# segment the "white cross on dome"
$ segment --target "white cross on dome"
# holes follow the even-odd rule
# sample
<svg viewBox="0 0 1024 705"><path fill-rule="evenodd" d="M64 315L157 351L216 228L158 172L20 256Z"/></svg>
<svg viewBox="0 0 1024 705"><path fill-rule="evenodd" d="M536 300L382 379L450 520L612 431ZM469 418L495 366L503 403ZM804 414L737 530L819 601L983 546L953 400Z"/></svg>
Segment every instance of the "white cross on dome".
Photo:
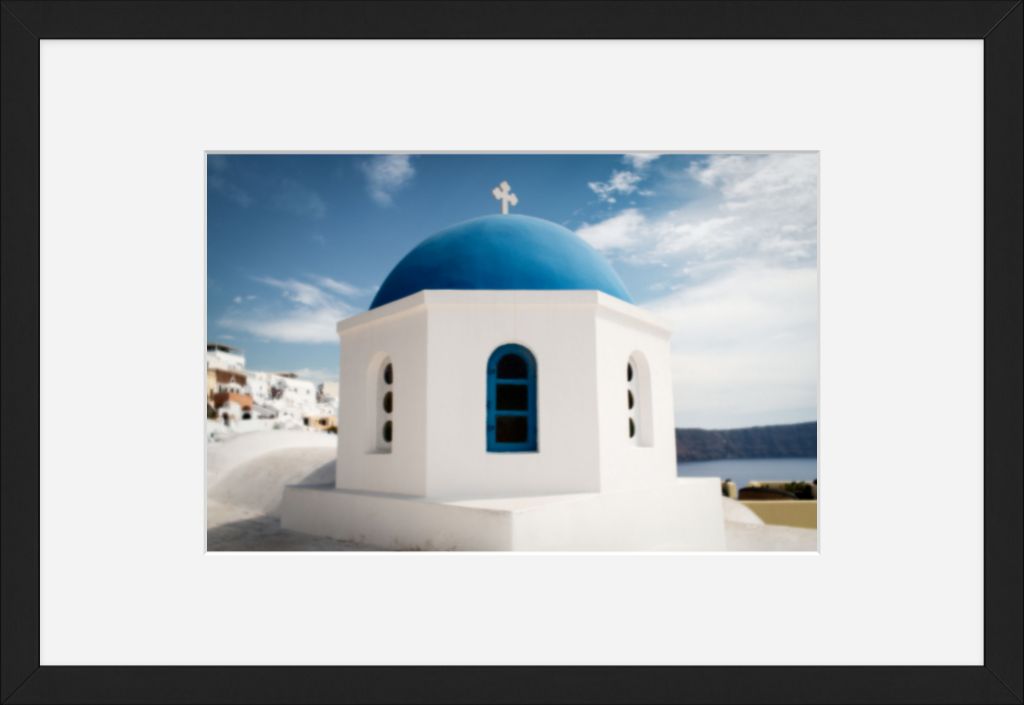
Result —
<svg viewBox="0 0 1024 705"><path fill-rule="evenodd" d="M492 189L492 194L496 200L502 201L501 213L506 216L509 212L509 206L517 206L518 200L516 194L512 193L510 185L507 181L502 181L499 186Z"/></svg>

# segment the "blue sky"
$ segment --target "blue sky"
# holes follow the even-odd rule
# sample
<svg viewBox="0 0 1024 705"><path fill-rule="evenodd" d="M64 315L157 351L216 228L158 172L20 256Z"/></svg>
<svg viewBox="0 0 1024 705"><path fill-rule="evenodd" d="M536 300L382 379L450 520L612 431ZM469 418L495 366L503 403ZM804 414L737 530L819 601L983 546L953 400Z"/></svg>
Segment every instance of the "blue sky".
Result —
<svg viewBox="0 0 1024 705"><path fill-rule="evenodd" d="M507 179L520 200L513 212L546 218L572 229L610 259L637 303L661 315L672 328L673 376L677 425L721 428L815 420L817 389L817 154L775 154L726 155L211 155L208 159L208 338L243 348L250 369L293 370L317 379L337 379L338 352L334 322L365 310L382 280L401 257L424 238L452 223L500 211L490 189Z"/></svg>

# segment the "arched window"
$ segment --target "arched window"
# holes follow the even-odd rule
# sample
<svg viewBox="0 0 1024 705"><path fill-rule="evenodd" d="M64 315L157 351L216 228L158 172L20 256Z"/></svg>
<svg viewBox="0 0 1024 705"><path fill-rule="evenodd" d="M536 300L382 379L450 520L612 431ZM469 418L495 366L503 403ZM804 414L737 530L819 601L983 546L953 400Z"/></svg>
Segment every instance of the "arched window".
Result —
<svg viewBox="0 0 1024 705"><path fill-rule="evenodd" d="M507 344L496 349L489 358L487 368L487 451L492 452L528 452L537 450L537 411L536 362L531 352L521 345Z"/></svg>
<svg viewBox="0 0 1024 705"><path fill-rule="evenodd" d="M394 395L394 369L390 358L385 358L380 367L377 376L377 429L376 433L377 441L377 448L379 452L390 453L394 431L393 427Z"/></svg>

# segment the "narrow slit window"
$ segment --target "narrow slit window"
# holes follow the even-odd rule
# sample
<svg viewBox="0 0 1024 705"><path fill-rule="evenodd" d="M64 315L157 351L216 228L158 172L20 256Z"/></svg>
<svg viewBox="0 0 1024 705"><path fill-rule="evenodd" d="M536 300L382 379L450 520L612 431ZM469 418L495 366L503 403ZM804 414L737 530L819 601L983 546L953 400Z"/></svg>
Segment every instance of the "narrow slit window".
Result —
<svg viewBox="0 0 1024 705"><path fill-rule="evenodd" d="M377 372L376 436L376 447L378 452L390 453L392 448L394 421L394 368L390 359L386 358L380 366Z"/></svg>
<svg viewBox="0 0 1024 705"><path fill-rule="evenodd" d="M649 369L645 358L641 352L637 351L628 359L626 367L626 391L625 398L628 426L622 430L627 434L628 442L637 446L652 446L652 438L651 420L652 412L651 407Z"/></svg>

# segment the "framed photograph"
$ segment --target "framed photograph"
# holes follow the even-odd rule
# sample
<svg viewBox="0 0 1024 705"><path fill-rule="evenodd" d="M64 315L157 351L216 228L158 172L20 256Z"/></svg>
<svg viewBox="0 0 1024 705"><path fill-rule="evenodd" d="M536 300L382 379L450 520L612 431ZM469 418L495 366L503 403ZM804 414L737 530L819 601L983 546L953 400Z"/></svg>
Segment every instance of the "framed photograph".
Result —
<svg viewBox="0 0 1024 705"><path fill-rule="evenodd" d="M207 155L207 546L208 550L620 551L817 551L817 152L717 153L519 153L254 154L220 153Z"/></svg>
<svg viewBox="0 0 1024 705"><path fill-rule="evenodd" d="M3 191L2 702L1021 702L1022 169L1022 9L1020 2L80 2L3 3Z"/></svg>

